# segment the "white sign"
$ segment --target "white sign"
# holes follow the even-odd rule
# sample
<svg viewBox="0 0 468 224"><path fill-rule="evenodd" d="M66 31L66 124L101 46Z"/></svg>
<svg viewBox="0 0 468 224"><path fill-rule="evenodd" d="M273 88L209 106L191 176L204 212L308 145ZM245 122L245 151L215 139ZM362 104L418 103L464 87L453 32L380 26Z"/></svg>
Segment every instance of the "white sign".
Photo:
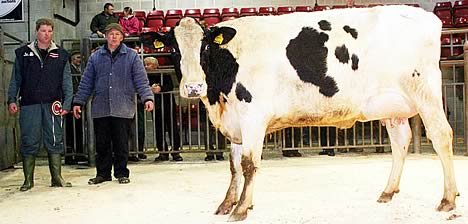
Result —
<svg viewBox="0 0 468 224"><path fill-rule="evenodd" d="M22 0L0 0L0 20L1 22L6 21L22 21L23 19L23 7Z"/></svg>

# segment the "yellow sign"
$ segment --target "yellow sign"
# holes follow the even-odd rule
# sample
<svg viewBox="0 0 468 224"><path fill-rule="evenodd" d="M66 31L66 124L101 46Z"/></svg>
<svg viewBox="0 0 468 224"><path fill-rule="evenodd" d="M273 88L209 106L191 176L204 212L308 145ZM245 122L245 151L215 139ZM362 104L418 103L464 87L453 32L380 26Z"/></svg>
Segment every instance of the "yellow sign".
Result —
<svg viewBox="0 0 468 224"><path fill-rule="evenodd" d="M220 44L221 45L224 39L223 36L223 34L219 34L214 40L214 43Z"/></svg>

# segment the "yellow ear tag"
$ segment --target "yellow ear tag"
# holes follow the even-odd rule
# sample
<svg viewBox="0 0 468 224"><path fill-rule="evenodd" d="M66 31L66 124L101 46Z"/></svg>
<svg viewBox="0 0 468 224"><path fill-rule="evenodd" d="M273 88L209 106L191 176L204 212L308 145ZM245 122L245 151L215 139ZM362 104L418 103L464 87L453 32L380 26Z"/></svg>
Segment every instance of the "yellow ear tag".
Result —
<svg viewBox="0 0 468 224"><path fill-rule="evenodd" d="M223 36L223 34L218 34L220 35L216 36L215 40L214 38L214 43L216 43L220 45L221 45L224 39Z"/></svg>
<svg viewBox="0 0 468 224"><path fill-rule="evenodd" d="M164 45L161 41L155 40L153 44L156 49L164 48Z"/></svg>

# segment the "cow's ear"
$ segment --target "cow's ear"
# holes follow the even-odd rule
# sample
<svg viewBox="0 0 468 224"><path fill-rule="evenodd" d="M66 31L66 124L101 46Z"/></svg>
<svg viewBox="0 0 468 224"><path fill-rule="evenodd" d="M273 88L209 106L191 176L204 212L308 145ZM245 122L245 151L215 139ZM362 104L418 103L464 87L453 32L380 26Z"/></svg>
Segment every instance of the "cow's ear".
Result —
<svg viewBox="0 0 468 224"><path fill-rule="evenodd" d="M143 44L146 47L154 49L159 49L168 46L170 47L172 44L171 38L173 38L171 34L162 35L156 32L149 32L145 33L140 34L140 40Z"/></svg>
<svg viewBox="0 0 468 224"><path fill-rule="evenodd" d="M210 36L210 42L215 44L222 45L226 44L233 39L236 34L237 31L234 29L230 27L214 27L214 29L210 32L212 32Z"/></svg>

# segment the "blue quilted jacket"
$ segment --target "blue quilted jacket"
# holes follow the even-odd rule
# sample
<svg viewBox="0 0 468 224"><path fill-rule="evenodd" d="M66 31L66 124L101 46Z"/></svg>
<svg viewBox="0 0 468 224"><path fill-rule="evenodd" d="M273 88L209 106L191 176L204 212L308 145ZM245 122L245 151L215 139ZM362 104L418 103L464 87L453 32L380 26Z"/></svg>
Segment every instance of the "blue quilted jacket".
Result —
<svg viewBox="0 0 468 224"><path fill-rule="evenodd" d="M142 61L138 54L133 50L122 43L118 53L113 57L108 49L104 47L100 48L90 56L84 73L73 101L73 105L85 105L88 98L93 94L92 105L92 118L110 117L133 118L135 114L136 106L135 107L136 100L135 93L139 94L143 102L150 100L154 102L154 97L150 87L146 72Z"/></svg>

